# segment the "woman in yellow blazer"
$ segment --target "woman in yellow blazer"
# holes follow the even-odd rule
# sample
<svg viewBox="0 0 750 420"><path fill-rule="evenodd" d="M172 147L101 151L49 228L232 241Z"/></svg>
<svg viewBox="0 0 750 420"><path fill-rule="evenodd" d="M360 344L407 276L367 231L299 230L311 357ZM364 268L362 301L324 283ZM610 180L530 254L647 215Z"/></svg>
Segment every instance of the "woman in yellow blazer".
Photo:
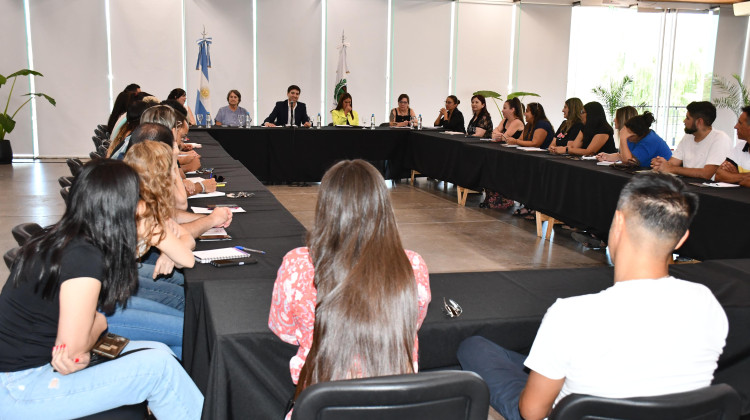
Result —
<svg viewBox="0 0 750 420"><path fill-rule="evenodd" d="M352 110L352 96L348 93L343 93L340 98L336 108L331 111L332 119L334 125L344 125L359 126L359 117L356 111Z"/></svg>

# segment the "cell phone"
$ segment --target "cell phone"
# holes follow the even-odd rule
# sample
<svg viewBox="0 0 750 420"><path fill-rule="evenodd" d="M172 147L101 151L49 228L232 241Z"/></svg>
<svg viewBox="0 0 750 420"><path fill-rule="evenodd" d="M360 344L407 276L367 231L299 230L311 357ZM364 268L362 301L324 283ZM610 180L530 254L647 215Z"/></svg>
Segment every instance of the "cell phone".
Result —
<svg viewBox="0 0 750 420"><path fill-rule="evenodd" d="M112 360L118 356L129 342L129 339L112 333L103 334L96 343L91 351L95 354Z"/></svg>
<svg viewBox="0 0 750 420"><path fill-rule="evenodd" d="M247 265L252 264L256 264L257 260L252 257L246 257L248 258L234 259L228 259L214 260L209 263L212 265L218 267L225 267Z"/></svg>

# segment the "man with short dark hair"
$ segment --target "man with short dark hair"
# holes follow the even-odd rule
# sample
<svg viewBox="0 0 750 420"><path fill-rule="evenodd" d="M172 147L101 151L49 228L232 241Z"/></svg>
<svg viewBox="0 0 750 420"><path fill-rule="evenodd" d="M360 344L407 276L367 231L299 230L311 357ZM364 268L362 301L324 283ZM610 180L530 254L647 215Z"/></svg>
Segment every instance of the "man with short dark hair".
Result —
<svg viewBox="0 0 750 420"><path fill-rule="evenodd" d="M614 269L614 285L599 293L559 299L549 308L538 331L528 357L505 349L481 337L470 337L461 344L457 355L463 369L477 372L488 384L492 405L506 420L533 420L547 417L555 404L565 396L574 393L614 398L661 395L689 391L710 385L727 336L728 322L724 311L710 290L703 285L673 278L668 274L668 261L674 249L679 248L688 237L688 228L697 210L698 198L678 179L664 174L648 173L635 176L622 190L611 226L608 242ZM531 370L527 375L524 366Z"/></svg>
<svg viewBox="0 0 750 420"><path fill-rule="evenodd" d="M304 103L298 102L301 91L297 85L290 85L287 90L288 101L278 101L272 112L264 121L264 126L271 127L289 125L289 121L292 121L291 125L310 127L311 123Z"/></svg>
<svg viewBox="0 0 750 420"><path fill-rule="evenodd" d="M739 141L735 147L730 151L725 161L721 164L716 173L716 181L739 184L750 188L750 106L745 106L742 110L735 127Z"/></svg>
<svg viewBox="0 0 750 420"><path fill-rule="evenodd" d="M708 101L701 101L688 104L684 122L686 134L678 145L671 158L667 160L663 157L657 157L651 160L651 167L656 171L676 174L688 177L711 179L731 148L731 141L726 133L712 128L712 124L716 118L716 107Z"/></svg>

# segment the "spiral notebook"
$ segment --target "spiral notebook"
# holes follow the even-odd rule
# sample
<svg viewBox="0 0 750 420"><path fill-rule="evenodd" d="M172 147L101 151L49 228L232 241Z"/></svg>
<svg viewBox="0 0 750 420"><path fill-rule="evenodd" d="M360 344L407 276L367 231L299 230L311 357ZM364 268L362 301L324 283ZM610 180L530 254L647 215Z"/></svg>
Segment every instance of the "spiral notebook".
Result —
<svg viewBox="0 0 750 420"><path fill-rule="evenodd" d="M249 253L243 251L233 247L229 247L227 248L223 248L200 251L193 251L194 257L199 263L208 263L215 260L246 258L250 257Z"/></svg>

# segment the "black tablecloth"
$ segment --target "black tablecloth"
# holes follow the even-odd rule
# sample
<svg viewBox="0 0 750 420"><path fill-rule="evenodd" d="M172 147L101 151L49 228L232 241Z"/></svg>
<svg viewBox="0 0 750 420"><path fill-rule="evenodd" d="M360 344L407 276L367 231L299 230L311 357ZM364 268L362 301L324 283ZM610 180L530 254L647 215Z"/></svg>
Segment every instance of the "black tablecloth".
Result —
<svg viewBox="0 0 750 420"><path fill-rule="evenodd" d="M611 268L591 268L505 272L438 274L431 276L432 300L425 321L419 333L420 347L420 371L457 366L456 350L463 339L473 335L481 335L515 351L527 354L546 309L558 298L596 292L611 286L613 276ZM297 347L282 342L268 329L267 320L273 281L231 280L204 284L205 314L203 328L212 331L201 345L215 352L207 381L204 419L242 418L249 411L259 418L281 418L286 402L295 389L290 377L288 364ZM742 395L745 412L750 411L750 339L747 333L750 322L750 260L730 260L672 267L672 275L705 284L714 292L726 311L730 325L728 341L716 373L716 381L730 384ZM452 298L462 305L464 314L455 319L446 318L441 311L442 297Z"/></svg>

